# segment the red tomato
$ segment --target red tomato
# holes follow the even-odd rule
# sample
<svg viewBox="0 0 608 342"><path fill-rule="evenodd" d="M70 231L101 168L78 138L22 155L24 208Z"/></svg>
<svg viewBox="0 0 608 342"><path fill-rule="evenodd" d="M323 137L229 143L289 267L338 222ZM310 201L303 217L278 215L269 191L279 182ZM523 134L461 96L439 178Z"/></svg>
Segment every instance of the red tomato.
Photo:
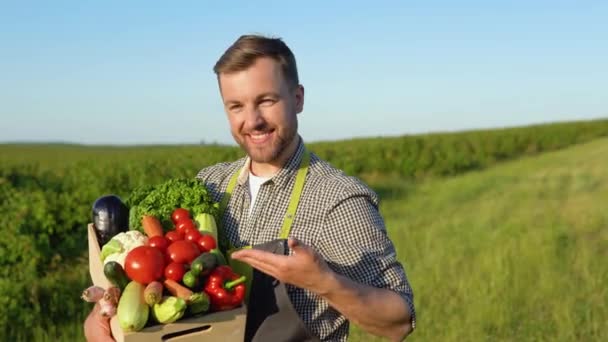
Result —
<svg viewBox="0 0 608 342"><path fill-rule="evenodd" d="M183 208L178 208L173 211L171 217L172 221L176 226L179 221L181 221L185 219L190 219L190 214L188 210Z"/></svg>
<svg viewBox="0 0 608 342"><path fill-rule="evenodd" d="M184 239L191 242L197 243L197 242L202 235L201 234L197 229L188 229L185 235Z"/></svg>
<svg viewBox="0 0 608 342"><path fill-rule="evenodd" d="M193 221L190 219L183 219L176 224L176 228L175 230L185 235L187 231L192 229L197 230L197 228Z"/></svg>
<svg viewBox="0 0 608 342"><path fill-rule="evenodd" d="M184 240L180 240L174 242L170 244L167 250L167 253L172 262L181 263L191 263L196 257L200 255L200 252L196 244L192 242Z"/></svg>
<svg viewBox="0 0 608 342"><path fill-rule="evenodd" d="M164 275L166 279L171 279L177 282L181 282L183 277L186 272L186 270L184 264L172 262L168 264L164 271Z"/></svg>
<svg viewBox="0 0 608 342"><path fill-rule="evenodd" d="M165 238L168 240L169 244L170 244L176 241L183 240L184 238L184 234L174 230L172 231L170 231L165 234Z"/></svg>
<svg viewBox="0 0 608 342"><path fill-rule="evenodd" d="M172 263L173 262L170 257L168 253L167 252L166 250L164 254L165 265L168 265Z"/></svg>
<svg viewBox="0 0 608 342"><path fill-rule="evenodd" d="M198 239L197 244L198 247L202 254L216 248L217 246L216 242L214 238L211 234L202 234L202 236Z"/></svg>
<svg viewBox="0 0 608 342"><path fill-rule="evenodd" d="M164 269L164 263L165 263L163 254L159 249L149 246L139 246L130 251L125 258L125 272L130 279L146 285L153 281L161 279Z"/></svg>
<svg viewBox="0 0 608 342"><path fill-rule="evenodd" d="M154 247L158 249L164 254L169 244L169 241L163 236L154 236L148 239L148 245L152 247Z"/></svg>

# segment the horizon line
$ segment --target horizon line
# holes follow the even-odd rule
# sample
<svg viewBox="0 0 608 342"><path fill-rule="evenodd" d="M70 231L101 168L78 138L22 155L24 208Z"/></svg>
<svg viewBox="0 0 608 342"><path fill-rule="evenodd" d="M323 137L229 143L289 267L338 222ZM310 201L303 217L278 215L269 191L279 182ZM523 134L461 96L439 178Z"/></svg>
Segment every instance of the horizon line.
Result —
<svg viewBox="0 0 608 342"><path fill-rule="evenodd" d="M450 130L435 130L422 132L412 133L377 135L362 135L342 138L328 139L309 140L305 143L317 144L357 140L380 139L395 139L407 137L448 134L462 134L471 132L488 131L496 131L520 128L525 128L537 126L543 126L555 124L570 124L608 120L608 115L600 117L587 119L542 121L532 123L517 125L510 125L460 129ZM70 141L52 140L39 141L33 140L22 140L0 141L0 145L61 145L82 146L95 147L99 146L126 147L183 146L206 146L229 147L239 147L236 142L225 143L214 141L207 142L203 139L198 142L152 142L130 143L91 143Z"/></svg>

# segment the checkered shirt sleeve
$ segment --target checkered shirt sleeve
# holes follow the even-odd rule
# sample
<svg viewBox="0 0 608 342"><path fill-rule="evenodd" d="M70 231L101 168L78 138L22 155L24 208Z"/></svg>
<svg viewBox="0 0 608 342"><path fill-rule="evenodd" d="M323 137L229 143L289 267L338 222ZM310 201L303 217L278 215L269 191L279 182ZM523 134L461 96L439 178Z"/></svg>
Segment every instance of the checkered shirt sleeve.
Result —
<svg viewBox="0 0 608 342"><path fill-rule="evenodd" d="M316 248L327 261L333 270L350 278L360 283L380 288L390 289L400 294L406 302L412 316L412 325L415 329L416 318L413 297L413 292L408 280L403 266L397 259L395 248L386 231L383 219L378 211L378 199L375 193L360 183L354 182L347 185L336 185L335 189L343 189L340 195L330 207L326 214L324 227Z"/></svg>

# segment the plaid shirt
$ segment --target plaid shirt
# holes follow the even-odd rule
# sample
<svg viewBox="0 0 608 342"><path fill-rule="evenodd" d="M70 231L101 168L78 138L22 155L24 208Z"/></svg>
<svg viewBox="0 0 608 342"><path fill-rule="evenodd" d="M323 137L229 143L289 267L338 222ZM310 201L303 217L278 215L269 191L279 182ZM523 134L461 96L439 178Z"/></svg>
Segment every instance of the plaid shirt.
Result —
<svg viewBox="0 0 608 342"><path fill-rule="evenodd" d="M346 175L311 152L310 166L290 235L316 249L334 271L361 283L394 290L406 299L415 324L415 315L412 292L403 267L397 259L395 249L387 234L383 220L378 210L378 197L374 192L357 179ZM251 214L249 216L250 198L248 184L248 168L242 168L251 161L247 156L233 162L220 163L203 169L197 175L208 187L215 200L219 203L233 173L242 170L229 202L222 222L228 238L235 247L259 244L278 238L304 149L304 144L301 138L296 152L279 172L261 186ZM345 317L331 307L320 297L306 290L287 285L287 289L294 307L310 331L322 340L345 341L348 335L349 324Z"/></svg>

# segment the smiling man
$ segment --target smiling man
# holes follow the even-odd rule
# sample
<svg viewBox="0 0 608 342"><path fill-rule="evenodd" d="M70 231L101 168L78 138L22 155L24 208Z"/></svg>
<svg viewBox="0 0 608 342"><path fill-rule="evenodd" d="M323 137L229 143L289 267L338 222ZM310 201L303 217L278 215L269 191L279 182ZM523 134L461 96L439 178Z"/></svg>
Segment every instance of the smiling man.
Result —
<svg viewBox="0 0 608 342"><path fill-rule="evenodd" d="M295 57L282 39L251 35L241 37L228 48L215 65L219 88L233 137L246 153L246 157L233 162L225 162L202 169L196 176L204 181L216 200L221 203L220 245L231 252L229 259L233 267L251 277L246 333L246 341L346 341L350 321L371 334L387 337L391 341L401 341L415 328L415 314L412 290L378 210L378 196L357 178L348 176L308 150L298 132L298 115L304 109L304 89L299 81ZM109 338L107 323L94 310L85 323L87 338Z"/></svg>
<svg viewBox="0 0 608 342"><path fill-rule="evenodd" d="M281 39L250 35L240 37L221 57L214 68L233 137L246 153L247 157L232 163L225 163L203 169L198 176L208 184L219 202L229 189L230 197L226 204L222 226L229 245L234 247L261 246L288 237L288 245L272 253L265 248L243 249L232 254L232 258L252 266L256 271L249 305L251 312L258 316L248 322L248 334L259 340L346 340L348 332L348 321L353 322L368 332L394 340L401 340L412 331L415 322L412 291L378 211L378 198L370 189L355 178L347 176L307 150L298 131L298 115L304 109L304 89L299 81L295 57ZM273 282L263 280L266 276L279 280L285 291L262 289L258 284ZM265 310L273 300L284 310ZM281 327L280 332L271 331L270 327Z"/></svg>

